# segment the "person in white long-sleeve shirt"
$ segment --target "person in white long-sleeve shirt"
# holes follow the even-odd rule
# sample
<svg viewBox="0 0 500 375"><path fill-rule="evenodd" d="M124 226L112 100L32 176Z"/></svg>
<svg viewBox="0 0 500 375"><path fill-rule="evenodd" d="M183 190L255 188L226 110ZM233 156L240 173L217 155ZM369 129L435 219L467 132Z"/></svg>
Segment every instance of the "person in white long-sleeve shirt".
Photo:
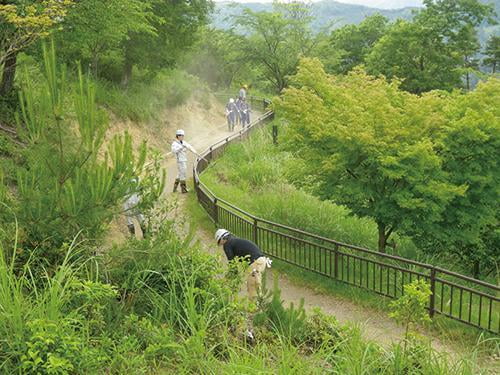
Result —
<svg viewBox="0 0 500 375"><path fill-rule="evenodd" d="M141 211L138 207L140 203L141 199L140 192L136 191L130 193L125 201L123 205L125 214L127 221L127 226L130 233L135 238L135 231L134 218L139 223L142 232L143 238L146 236L146 228L144 216ZM138 177L131 180L131 186L130 191L136 190L139 183Z"/></svg>
<svg viewBox="0 0 500 375"><path fill-rule="evenodd" d="M176 157L178 170L178 174L174 184L173 192L176 192L179 184L181 185L181 193L187 193L188 191L186 185L187 163L187 149L197 155L196 150L188 143L184 141L184 137L185 133L183 129L176 130L176 138L173 142L171 148L172 152Z"/></svg>

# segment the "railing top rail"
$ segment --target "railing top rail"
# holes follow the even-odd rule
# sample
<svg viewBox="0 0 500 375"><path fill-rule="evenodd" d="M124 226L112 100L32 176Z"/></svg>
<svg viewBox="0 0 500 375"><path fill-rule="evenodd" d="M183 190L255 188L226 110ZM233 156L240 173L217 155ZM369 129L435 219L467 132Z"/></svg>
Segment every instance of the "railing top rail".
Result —
<svg viewBox="0 0 500 375"><path fill-rule="evenodd" d="M221 198L218 198L218 201L231 208L253 219L258 219L256 220L260 221L260 219L238 207L232 204Z"/></svg>
<svg viewBox="0 0 500 375"><path fill-rule="evenodd" d="M207 195L211 195L214 199L218 199L214 193L205 185L201 183L200 182L200 186L204 191Z"/></svg>
<svg viewBox="0 0 500 375"><path fill-rule="evenodd" d="M435 266L437 267L433 267L439 272L451 276L462 279L466 281L486 287L490 288L496 291L500 291L500 287L483 281L454 272L442 268Z"/></svg>
<svg viewBox="0 0 500 375"><path fill-rule="evenodd" d="M213 95L217 97L221 97L228 98L236 96L233 92L229 92L222 92L214 93ZM249 99L265 101L269 101L270 103L269 99L259 96L251 95L247 95L248 100Z"/></svg>
<svg viewBox="0 0 500 375"><path fill-rule="evenodd" d="M496 302L500 302L500 298L491 294L486 293L466 286L455 283L449 280L439 278L435 278L435 281L438 282L454 287L455 287L460 290L462 290L473 293L473 294L484 297Z"/></svg>
<svg viewBox="0 0 500 375"><path fill-rule="evenodd" d="M259 221L274 226L310 237L321 241L330 243L339 246L359 251L379 257L400 261L414 265L430 269L434 266L428 264L397 256L389 254L382 253L372 250L364 248L359 246L353 245L348 244L325 237L307 232L299 229L290 227L285 225L269 221L264 219L258 218Z"/></svg>
<svg viewBox="0 0 500 375"><path fill-rule="evenodd" d="M259 123L264 120L271 116L274 113L271 111L267 111L261 115L256 119L245 129L240 130L239 132L223 138L213 144L203 151L200 155L204 157L210 153L211 151L216 149L221 145L223 145L233 140L233 139L237 139L238 137L246 132L251 128L252 128Z"/></svg>

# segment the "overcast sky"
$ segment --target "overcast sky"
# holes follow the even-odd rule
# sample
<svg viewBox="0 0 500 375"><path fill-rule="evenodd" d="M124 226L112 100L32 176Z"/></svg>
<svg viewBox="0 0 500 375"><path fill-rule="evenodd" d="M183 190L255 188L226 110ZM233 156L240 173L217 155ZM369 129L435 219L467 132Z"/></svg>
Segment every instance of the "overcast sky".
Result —
<svg viewBox="0 0 500 375"><path fill-rule="evenodd" d="M393 8L400 8L408 6L418 6L422 5L422 0L337 0L335 1L346 3L362 5L380 8L384 8L388 9ZM254 2L252 3L262 2L260 3L268 2L272 2L272 0L229 0L231 1L243 3ZM227 0L215 0L216 2L225 1L229 1Z"/></svg>

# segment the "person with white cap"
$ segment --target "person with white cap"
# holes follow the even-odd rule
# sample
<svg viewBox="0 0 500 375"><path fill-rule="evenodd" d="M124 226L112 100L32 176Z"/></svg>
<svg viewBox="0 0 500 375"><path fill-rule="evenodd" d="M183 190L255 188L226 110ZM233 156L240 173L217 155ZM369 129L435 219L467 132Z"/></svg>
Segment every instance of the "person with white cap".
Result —
<svg viewBox="0 0 500 375"><path fill-rule="evenodd" d="M250 122L250 111L251 113L250 107L248 102L244 98L240 100L239 108L240 112L240 123L242 127L243 128L251 123Z"/></svg>
<svg viewBox="0 0 500 375"><path fill-rule="evenodd" d="M233 132L236 121L238 109L233 98L230 98L229 101L226 106L226 114L228 125L228 130Z"/></svg>
<svg viewBox="0 0 500 375"><path fill-rule="evenodd" d="M185 131L179 128L176 132L176 138L173 142L171 146L172 153L175 155L177 160L178 174L174 184L173 192L176 192L179 184L181 185L181 192L186 193L188 192L186 184L187 164L187 149L196 155L197 155L196 150L188 143L184 141Z"/></svg>
<svg viewBox="0 0 500 375"><path fill-rule="evenodd" d="M220 228L215 233L215 239L218 245L223 247L226 257L230 261L237 257L245 258L249 263L247 282L247 287L248 297L251 299L255 299L260 291L262 283L262 277L265 269L271 267L272 260L266 257L258 246L251 241L233 236L228 230Z"/></svg>

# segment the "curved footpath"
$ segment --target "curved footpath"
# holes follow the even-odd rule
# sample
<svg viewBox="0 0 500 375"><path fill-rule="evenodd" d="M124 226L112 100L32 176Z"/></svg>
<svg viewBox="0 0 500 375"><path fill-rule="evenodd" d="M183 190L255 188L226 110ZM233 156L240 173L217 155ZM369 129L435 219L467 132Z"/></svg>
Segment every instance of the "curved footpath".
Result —
<svg viewBox="0 0 500 375"><path fill-rule="evenodd" d="M343 298L339 298L333 295L320 293L309 287L300 285L289 279L286 275L275 272L267 272L268 280L267 285L272 285L274 275L277 274L281 291L281 296L287 306L293 302L295 306L304 298L304 307L308 310L318 307L326 313L334 316L342 323L349 323L359 325L363 335L367 339L378 343L385 347L402 340L405 331L384 313L373 309L368 309L355 304ZM189 214L186 208L186 199L197 199L192 193L192 181L190 188L191 194L172 194L171 190L176 176L176 160L170 155L167 159L165 165L167 172L166 193L170 202L175 202L172 216L180 232L189 233ZM210 126L199 124L198 126L186 127L186 140L194 146L199 152L206 149L216 142L230 135L226 125ZM206 251L213 254L218 254L225 263L226 260L213 241L213 233L203 228L195 228L195 238ZM456 358L462 353L466 353L466 349L453 347L440 339L426 332L426 336L430 337L433 348L440 352L449 354ZM192 168L194 157L191 153L188 170ZM261 115L254 112L254 116ZM219 123L223 123L222 116Z"/></svg>

